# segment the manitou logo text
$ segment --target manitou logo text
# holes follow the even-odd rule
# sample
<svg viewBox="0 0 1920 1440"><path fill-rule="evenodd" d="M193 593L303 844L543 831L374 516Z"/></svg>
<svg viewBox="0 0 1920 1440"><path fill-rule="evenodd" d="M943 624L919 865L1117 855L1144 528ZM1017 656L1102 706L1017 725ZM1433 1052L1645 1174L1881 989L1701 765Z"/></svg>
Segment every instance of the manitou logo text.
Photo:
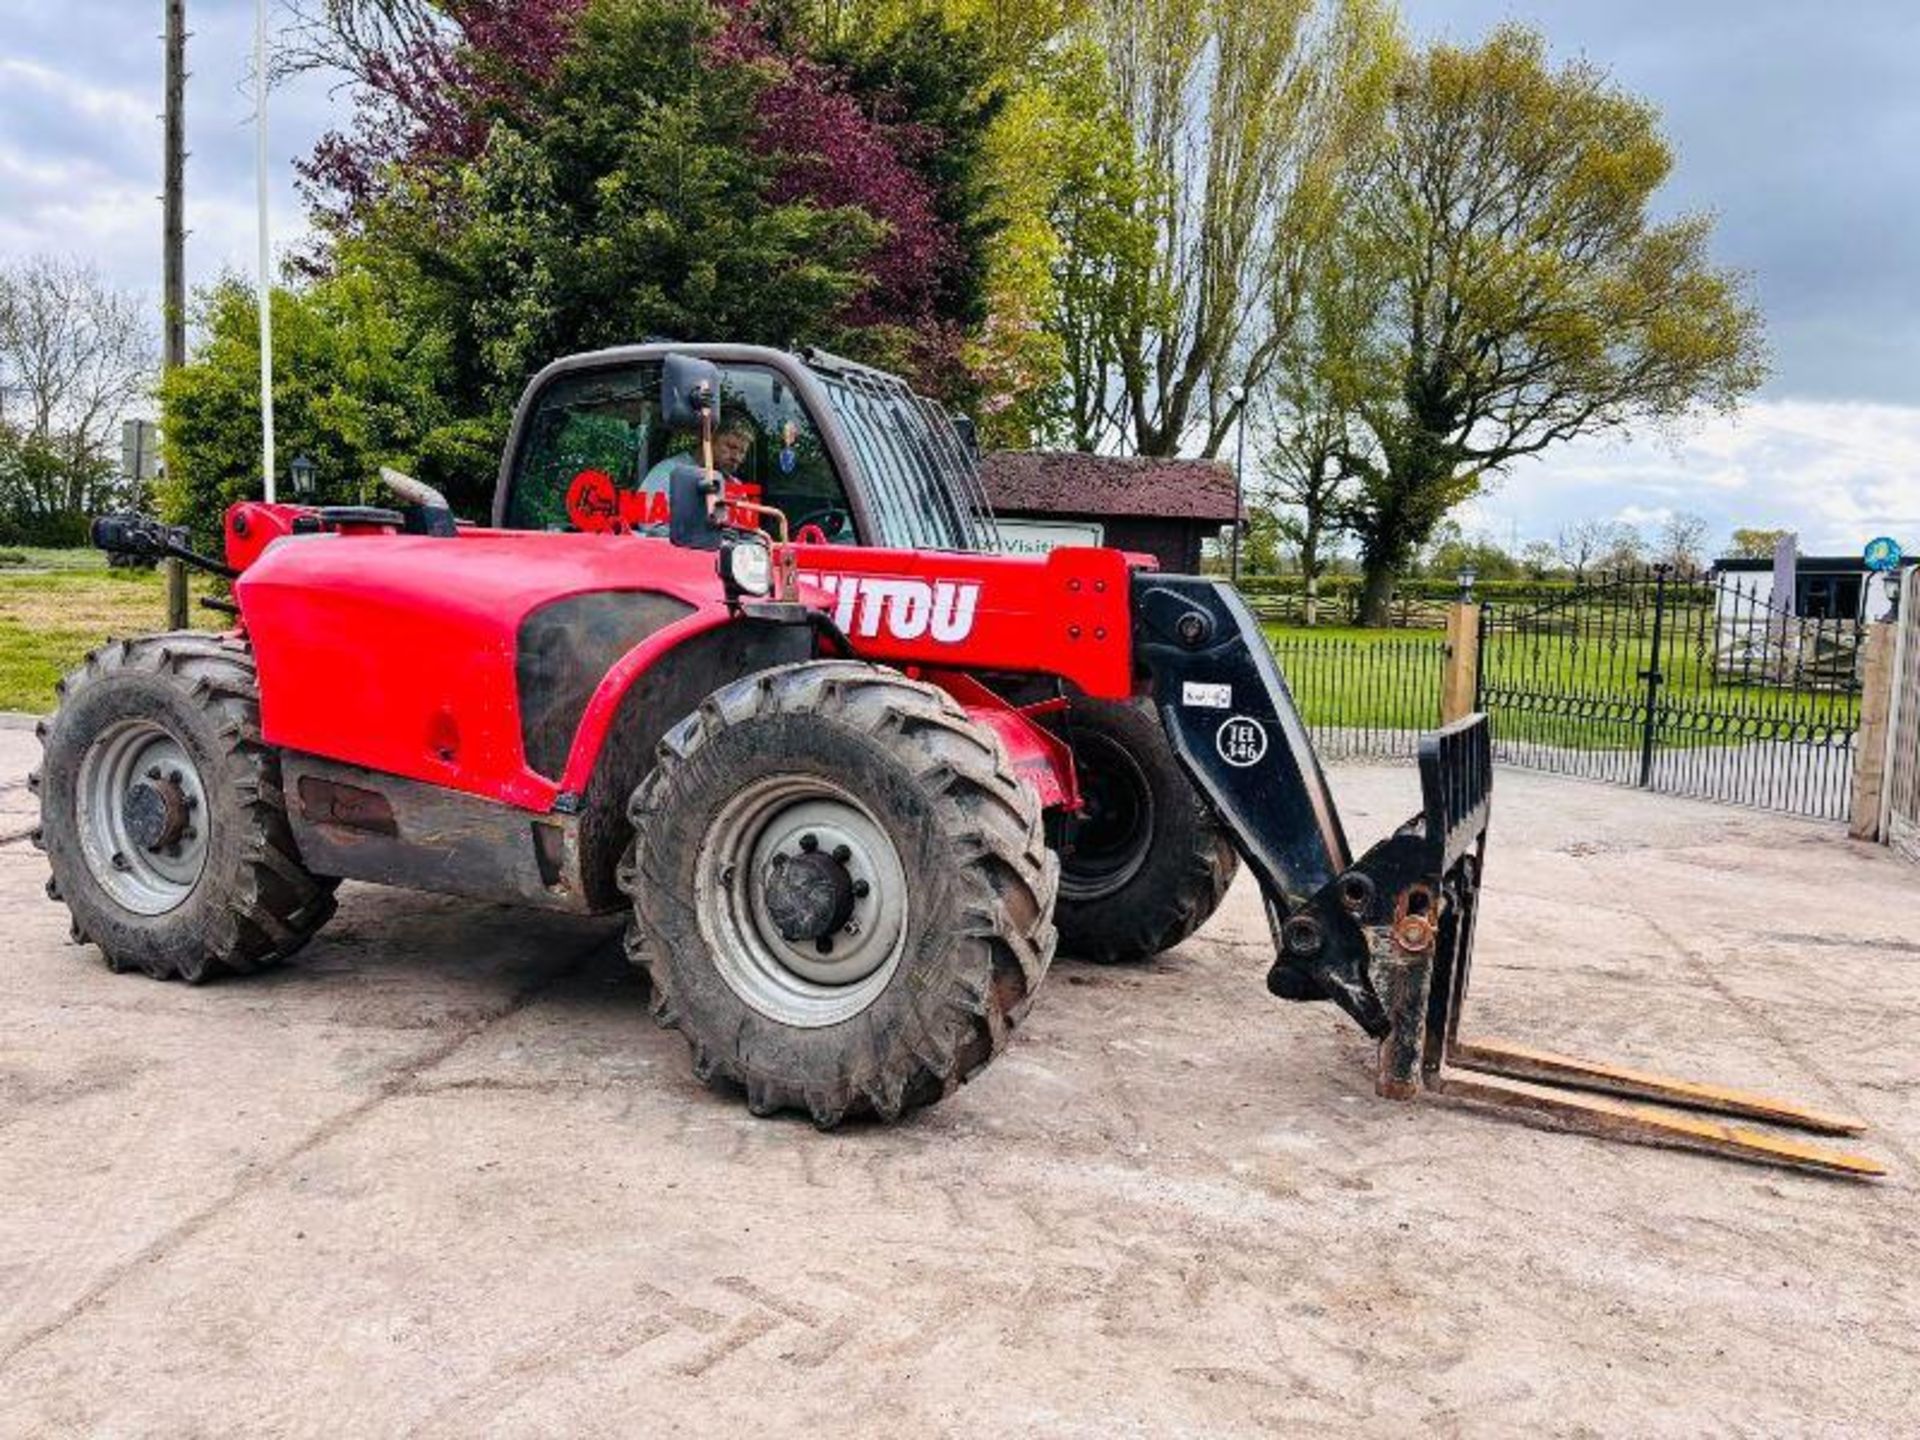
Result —
<svg viewBox="0 0 1920 1440"><path fill-rule="evenodd" d="M802 572L802 579L818 586L834 596L833 619L844 634L856 638L888 638L908 642L929 638L936 643L955 644L967 639L974 627L981 585L977 582L918 579Z"/></svg>

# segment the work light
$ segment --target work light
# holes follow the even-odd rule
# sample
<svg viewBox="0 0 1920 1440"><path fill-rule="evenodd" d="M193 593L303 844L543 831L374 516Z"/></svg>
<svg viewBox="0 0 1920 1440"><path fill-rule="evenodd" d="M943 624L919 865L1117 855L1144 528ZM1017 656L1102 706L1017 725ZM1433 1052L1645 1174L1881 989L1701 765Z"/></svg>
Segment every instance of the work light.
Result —
<svg viewBox="0 0 1920 1440"><path fill-rule="evenodd" d="M730 588L756 596L765 596L770 592L772 583L771 549L764 538L741 536L723 548L720 555L721 575Z"/></svg>

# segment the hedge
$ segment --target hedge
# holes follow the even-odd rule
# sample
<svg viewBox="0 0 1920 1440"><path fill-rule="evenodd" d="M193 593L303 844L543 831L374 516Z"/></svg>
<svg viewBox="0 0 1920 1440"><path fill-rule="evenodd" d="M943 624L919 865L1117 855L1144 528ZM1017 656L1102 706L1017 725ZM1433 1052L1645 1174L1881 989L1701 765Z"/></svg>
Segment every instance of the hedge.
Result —
<svg viewBox="0 0 1920 1440"><path fill-rule="evenodd" d="M1396 628L1430 629L1444 627L1446 607L1458 599L1459 585L1451 578L1406 577L1396 582L1390 609L1390 624ZM1299 575L1243 577L1238 587L1261 619L1291 625L1305 624L1305 584ZM1572 580L1507 580L1476 582L1472 594L1480 601L1509 606L1542 605L1567 596L1576 588ZM1359 575L1321 576L1315 618L1318 624L1344 626L1358 623L1363 580Z"/></svg>

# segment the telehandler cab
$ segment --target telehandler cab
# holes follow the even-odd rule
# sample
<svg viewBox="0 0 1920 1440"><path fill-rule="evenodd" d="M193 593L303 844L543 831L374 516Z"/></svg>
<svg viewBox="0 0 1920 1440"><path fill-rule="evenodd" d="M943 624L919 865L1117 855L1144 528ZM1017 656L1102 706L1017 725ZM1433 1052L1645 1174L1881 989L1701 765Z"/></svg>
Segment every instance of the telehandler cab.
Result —
<svg viewBox="0 0 1920 1440"><path fill-rule="evenodd" d="M388 471L396 508L239 503L225 515L225 562L189 551L177 532L131 516L97 521L96 543L123 556L175 555L232 580L231 629L111 641L64 680L35 778L53 895L112 968L196 982L281 961L326 923L342 878L581 912L629 911L627 951L649 977L654 1014L686 1036L700 1078L738 1088L756 1114L797 1108L825 1127L857 1114L891 1118L950 1093L1003 1049L1060 947L1098 961L1136 960L1179 942L1207 920L1241 861L1254 873L1276 943L1267 986L1286 1000L1331 1000L1380 1042L1377 1090L1519 1108L1562 1126L1847 1174L1879 1173L1872 1161L1640 1102L1843 1134L1860 1123L1718 1089L1458 1038L1484 863L1492 774L1485 716L1446 726L1421 746L1422 813L1356 859L1304 727L1258 626L1233 589L1109 549L1058 549L1042 560L1002 556L969 447L948 415L891 377L821 352L643 344L560 360L531 383L511 429L489 526L458 523L437 491Z"/></svg>

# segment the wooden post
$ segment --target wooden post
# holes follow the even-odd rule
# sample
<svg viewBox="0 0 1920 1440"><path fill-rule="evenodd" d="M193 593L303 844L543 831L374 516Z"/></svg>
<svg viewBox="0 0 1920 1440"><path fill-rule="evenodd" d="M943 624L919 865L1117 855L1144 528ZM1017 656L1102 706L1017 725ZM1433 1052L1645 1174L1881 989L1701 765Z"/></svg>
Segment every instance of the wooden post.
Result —
<svg viewBox="0 0 1920 1440"><path fill-rule="evenodd" d="M1450 604L1447 615L1445 661L1442 695L1442 723L1450 723L1474 712L1477 699L1480 631L1480 605L1476 602L1466 601Z"/></svg>
<svg viewBox="0 0 1920 1440"><path fill-rule="evenodd" d="M1849 832L1852 838L1876 842L1880 838L1883 783L1889 758L1889 717L1894 678L1895 626L1885 621L1867 625L1864 647L1860 717L1853 780Z"/></svg>
<svg viewBox="0 0 1920 1440"><path fill-rule="evenodd" d="M176 631L190 629L188 577L185 565L179 560L170 558L162 561L167 593L167 629Z"/></svg>

